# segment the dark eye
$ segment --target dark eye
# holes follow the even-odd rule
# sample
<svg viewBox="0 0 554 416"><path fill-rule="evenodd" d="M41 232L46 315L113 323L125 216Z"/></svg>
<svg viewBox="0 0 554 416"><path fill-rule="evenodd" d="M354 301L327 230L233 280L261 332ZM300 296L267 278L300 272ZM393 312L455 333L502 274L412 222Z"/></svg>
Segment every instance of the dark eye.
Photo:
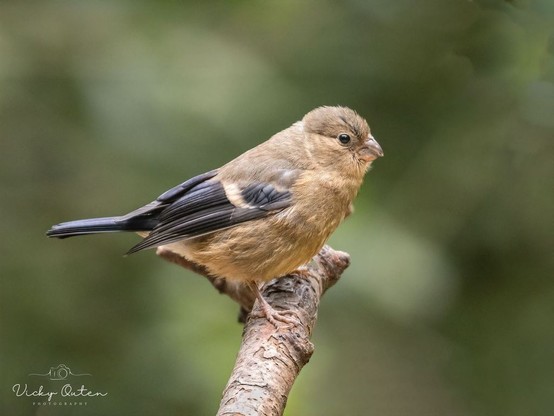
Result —
<svg viewBox="0 0 554 416"><path fill-rule="evenodd" d="M351 137L347 134L345 133L343 133L338 136L338 140L343 144L347 144L351 141Z"/></svg>

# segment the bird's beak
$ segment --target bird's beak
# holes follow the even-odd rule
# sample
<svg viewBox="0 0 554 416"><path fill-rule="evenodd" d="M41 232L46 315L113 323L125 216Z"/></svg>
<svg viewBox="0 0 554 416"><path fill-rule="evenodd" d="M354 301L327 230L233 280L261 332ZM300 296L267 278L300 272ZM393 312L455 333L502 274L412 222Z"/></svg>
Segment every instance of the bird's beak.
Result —
<svg viewBox="0 0 554 416"><path fill-rule="evenodd" d="M370 162L374 160L379 157L383 157L384 155L382 148L374 138L373 136L369 135L363 146L360 149L359 154L359 158L367 162Z"/></svg>

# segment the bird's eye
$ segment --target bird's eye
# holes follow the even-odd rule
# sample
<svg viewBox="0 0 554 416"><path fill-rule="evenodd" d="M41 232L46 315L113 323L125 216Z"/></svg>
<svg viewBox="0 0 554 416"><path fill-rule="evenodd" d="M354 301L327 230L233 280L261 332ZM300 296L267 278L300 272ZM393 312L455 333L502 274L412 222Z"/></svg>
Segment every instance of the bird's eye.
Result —
<svg viewBox="0 0 554 416"><path fill-rule="evenodd" d="M347 134L345 133L343 133L338 136L338 140L343 144L347 144L351 141L351 137Z"/></svg>

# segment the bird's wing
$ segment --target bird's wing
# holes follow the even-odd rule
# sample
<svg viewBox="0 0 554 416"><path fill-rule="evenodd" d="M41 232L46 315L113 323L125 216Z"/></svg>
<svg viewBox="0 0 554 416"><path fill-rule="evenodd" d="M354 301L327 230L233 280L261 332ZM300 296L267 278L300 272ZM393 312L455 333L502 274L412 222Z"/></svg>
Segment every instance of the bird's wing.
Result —
<svg viewBox="0 0 554 416"><path fill-rule="evenodd" d="M232 227L241 223L271 215L289 206L292 201L292 196L289 190L280 190L272 183L257 182L244 186L240 186L234 183L224 183L213 177L197 181L192 187L187 182L165 193L150 205L158 203L153 209L157 214L158 223L146 238L129 250L129 254L145 249L150 248Z"/></svg>
<svg viewBox="0 0 554 416"><path fill-rule="evenodd" d="M218 170L216 169L196 176L172 188L165 192L152 202L129 213L118 218L123 221L139 217L148 216L158 213L175 201L200 184L212 178L217 175Z"/></svg>

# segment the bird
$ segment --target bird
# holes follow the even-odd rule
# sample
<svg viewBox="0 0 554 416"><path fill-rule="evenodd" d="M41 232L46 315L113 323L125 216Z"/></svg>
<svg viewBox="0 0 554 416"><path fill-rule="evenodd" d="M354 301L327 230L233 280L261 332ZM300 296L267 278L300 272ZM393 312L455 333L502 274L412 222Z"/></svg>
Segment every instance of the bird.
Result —
<svg viewBox="0 0 554 416"><path fill-rule="evenodd" d="M373 161L384 154L382 148L372 135L367 121L352 109L342 106L321 106L309 112L300 120L219 168L196 176L168 190L151 202L125 215L69 221L52 226L47 232L47 236L61 238L100 233L127 231L137 233L144 238L131 248L126 254L152 248L160 247L204 267L211 275L242 283L250 287L261 307L262 314L275 325L291 322L287 316L271 307L261 293L260 286L272 279L284 276L309 262L339 225L352 212L352 204Z"/></svg>

